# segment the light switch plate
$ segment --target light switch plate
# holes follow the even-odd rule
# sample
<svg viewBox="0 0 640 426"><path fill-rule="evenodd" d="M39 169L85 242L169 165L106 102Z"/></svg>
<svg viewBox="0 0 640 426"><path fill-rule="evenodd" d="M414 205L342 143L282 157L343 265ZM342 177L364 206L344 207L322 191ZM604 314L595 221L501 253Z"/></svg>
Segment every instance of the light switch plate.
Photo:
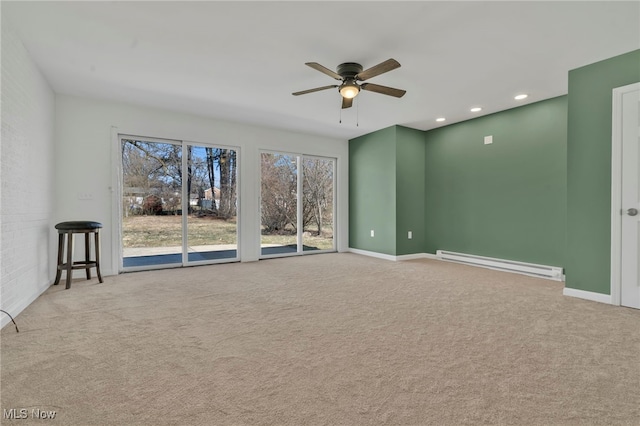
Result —
<svg viewBox="0 0 640 426"><path fill-rule="evenodd" d="M93 193L89 192L78 192L77 195L78 200L93 200L94 198L94 197Z"/></svg>

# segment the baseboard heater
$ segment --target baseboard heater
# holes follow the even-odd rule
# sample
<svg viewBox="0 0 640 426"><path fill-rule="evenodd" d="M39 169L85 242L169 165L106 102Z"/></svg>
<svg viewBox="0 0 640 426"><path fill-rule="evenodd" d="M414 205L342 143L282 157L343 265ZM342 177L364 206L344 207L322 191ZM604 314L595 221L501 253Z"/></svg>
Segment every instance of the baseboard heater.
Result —
<svg viewBox="0 0 640 426"><path fill-rule="evenodd" d="M436 255L439 259L492 269L517 273L560 281L564 281L563 273L563 269L560 267L541 265L516 261L493 258L441 250L437 250Z"/></svg>

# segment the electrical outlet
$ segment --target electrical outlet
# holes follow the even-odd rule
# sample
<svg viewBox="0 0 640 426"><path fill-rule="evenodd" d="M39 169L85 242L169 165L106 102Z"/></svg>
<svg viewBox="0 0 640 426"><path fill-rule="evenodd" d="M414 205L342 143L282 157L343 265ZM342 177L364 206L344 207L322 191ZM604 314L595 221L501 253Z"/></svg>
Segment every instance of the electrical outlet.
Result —
<svg viewBox="0 0 640 426"><path fill-rule="evenodd" d="M485 145L494 143L493 142L493 136L492 135L488 136L485 136L484 139L484 143Z"/></svg>
<svg viewBox="0 0 640 426"><path fill-rule="evenodd" d="M370 236L373 237L374 237L374 230L371 230L370 232Z"/></svg>
<svg viewBox="0 0 640 426"><path fill-rule="evenodd" d="M412 231L408 231L408 239L412 239Z"/></svg>

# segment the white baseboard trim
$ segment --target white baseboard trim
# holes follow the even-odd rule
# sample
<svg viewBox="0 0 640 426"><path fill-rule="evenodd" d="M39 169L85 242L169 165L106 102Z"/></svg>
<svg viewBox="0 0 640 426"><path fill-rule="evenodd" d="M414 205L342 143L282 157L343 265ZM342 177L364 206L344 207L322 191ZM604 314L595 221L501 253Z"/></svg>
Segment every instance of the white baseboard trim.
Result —
<svg viewBox="0 0 640 426"><path fill-rule="evenodd" d="M396 256L396 260L399 261L403 261L421 259L430 259L439 260L436 255L427 253L415 253L417 254L412 254Z"/></svg>
<svg viewBox="0 0 640 426"><path fill-rule="evenodd" d="M349 252L356 254L372 257L391 261L396 261L396 256L375 252L358 249L353 248L349 248Z"/></svg>
<svg viewBox="0 0 640 426"><path fill-rule="evenodd" d="M563 295L602 303L608 304L612 304L612 299L610 295L603 294L565 287L563 290Z"/></svg>
<svg viewBox="0 0 640 426"><path fill-rule="evenodd" d="M452 262L452 260L446 259L436 254L424 253L420 253L396 256L358 249L353 248L349 248L348 252L391 261L404 261L420 259L430 259L448 262ZM470 266L482 267L484 268L491 269L503 272L516 273L531 276L538 278L548 279L556 281L565 281L565 275L560 273L559 275L552 277L542 276L538 274L531 274L526 272L501 268L493 267L489 265L475 263L455 262L458 263L464 263Z"/></svg>
<svg viewBox="0 0 640 426"><path fill-rule="evenodd" d="M353 248L349 248L348 251L352 253L366 256L378 258L391 261L403 261L421 259L434 259L439 260L436 255L427 253L420 253L404 255L397 256Z"/></svg>

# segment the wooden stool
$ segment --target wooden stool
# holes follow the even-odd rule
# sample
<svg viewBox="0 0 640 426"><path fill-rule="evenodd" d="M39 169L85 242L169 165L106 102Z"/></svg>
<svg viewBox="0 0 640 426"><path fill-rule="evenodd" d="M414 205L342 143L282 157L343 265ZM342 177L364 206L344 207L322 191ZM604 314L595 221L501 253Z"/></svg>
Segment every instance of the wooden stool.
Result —
<svg viewBox="0 0 640 426"><path fill-rule="evenodd" d="M101 223L89 221L70 221L56 224L55 227L58 231L59 235L57 266L57 273L54 285L58 285L60 281L62 270L66 270L66 289L70 289L73 269L85 269L87 280L91 279L91 275L90 268L96 267L99 283L103 282L100 271L99 240L99 230L103 227ZM85 236L85 260L73 262L73 235L77 233L83 233ZM95 236L95 260L90 260L90 241L89 236L92 232ZM65 235L67 240L66 255L66 263L63 263L63 258Z"/></svg>

